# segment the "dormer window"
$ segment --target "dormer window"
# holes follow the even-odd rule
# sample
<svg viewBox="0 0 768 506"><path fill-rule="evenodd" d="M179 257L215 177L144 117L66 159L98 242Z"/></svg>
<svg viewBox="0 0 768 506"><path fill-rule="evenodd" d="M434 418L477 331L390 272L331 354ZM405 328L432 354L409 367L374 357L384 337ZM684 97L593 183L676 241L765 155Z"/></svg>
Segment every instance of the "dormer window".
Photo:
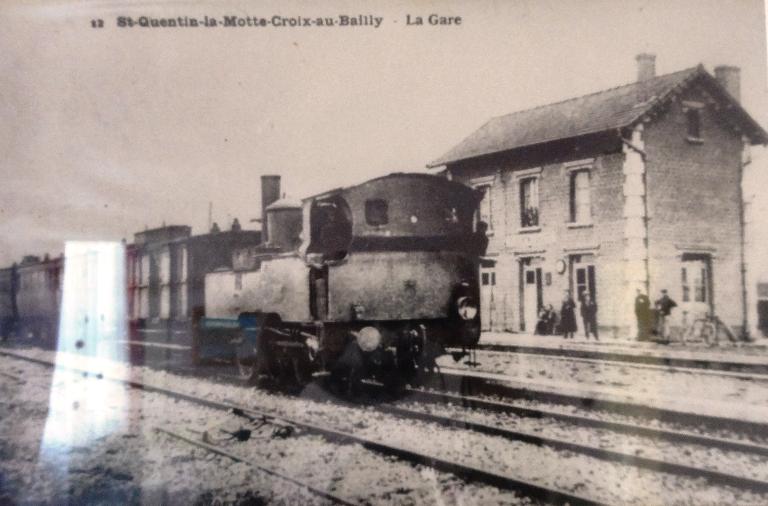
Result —
<svg viewBox="0 0 768 506"><path fill-rule="evenodd" d="M687 131L687 140L696 143L700 143L702 139L701 111L703 107L703 104L696 102L683 102L683 110L686 117Z"/></svg>
<svg viewBox="0 0 768 506"><path fill-rule="evenodd" d="M701 139L701 130L700 111L697 109L689 109L686 114L687 120L687 128L688 136L694 138Z"/></svg>

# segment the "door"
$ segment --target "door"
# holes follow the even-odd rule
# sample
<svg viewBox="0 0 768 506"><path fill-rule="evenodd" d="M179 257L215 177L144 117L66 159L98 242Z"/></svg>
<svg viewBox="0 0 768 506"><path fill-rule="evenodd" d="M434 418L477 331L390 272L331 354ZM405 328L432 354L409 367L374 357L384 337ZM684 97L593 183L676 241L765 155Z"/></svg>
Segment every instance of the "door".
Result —
<svg viewBox="0 0 768 506"><path fill-rule="evenodd" d="M709 255L683 254L681 272L682 294L680 306L680 323L685 326L711 312L712 305L711 288L711 264Z"/></svg>
<svg viewBox="0 0 768 506"><path fill-rule="evenodd" d="M523 321L522 330L529 333L534 333L538 319L538 315L543 303L542 272L542 268L529 265L525 265L523 269Z"/></svg>
<svg viewBox="0 0 768 506"><path fill-rule="evenodd" d="M495 293L496 279L495 264L480 267L480 299L481 321L481 331L488 331L493 329L495 310Z"/></svg>
<svg viewBox="0 0 768 506"><path fill-rule="evenodd" d="M598 326L599 324L599 303L596 290L596 271L591 255L575 255L571 257L571 264L572 278L571 282L572 290L572 295L577 306L576 311L577 331L583 334L583 323L580 311L584 293L589 292L593 301L598 302Z"/></svg>

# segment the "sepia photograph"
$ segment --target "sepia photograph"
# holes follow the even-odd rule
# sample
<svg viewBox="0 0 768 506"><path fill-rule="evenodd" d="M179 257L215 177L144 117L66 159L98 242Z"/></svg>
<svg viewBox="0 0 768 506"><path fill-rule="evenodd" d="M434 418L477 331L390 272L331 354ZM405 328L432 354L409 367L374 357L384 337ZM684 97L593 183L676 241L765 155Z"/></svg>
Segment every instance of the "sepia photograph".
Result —
<svg viewBox="0 0 768 506"><path fill-rule="evenodd" d="M0 503L12 505L381 505L764 505L768 503L768 12L765 0L250 0L7 0L0 7Z"/></svg>

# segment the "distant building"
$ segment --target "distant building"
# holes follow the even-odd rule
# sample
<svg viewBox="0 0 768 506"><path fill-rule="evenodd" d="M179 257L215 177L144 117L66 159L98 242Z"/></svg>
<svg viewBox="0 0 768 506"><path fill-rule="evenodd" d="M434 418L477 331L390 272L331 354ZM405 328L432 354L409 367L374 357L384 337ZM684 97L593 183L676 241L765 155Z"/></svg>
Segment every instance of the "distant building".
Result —
<svg viewBox="0 0 768 506"><path fill-rule="evenodd" d="M231 268L233 250L258 244L261 240L261 232L241 230L238 222L232 230L222 232L215 230L207 234L192 236L190 226L171 225L136 233L134 243L127 246L127 256L129 311L135 328L151 329L186 328L196 311L202 311L205 298L204 289L205 274L221 267Z"/></svg>
<svg viewBox="0 0 768 506"><path fill-rule="evenodd" d="M747 323L743 238L742 172L751 145L768 143L768 135L739 104L739 68L718 66L713 76L700 66L656 77L654 55L638 55L638 82L568 100L494 118L428 166L445 168L445 176L485 190L478 219L489 223L489 252L481 267L483 316L486 329L533 332L540 307L551 303L558 311L564 290L570 289L577 300L587 290L597 300L599 327L610 334L635 336L634 298L638 287L654 300L664 287L678 303L674 324L679 327L710 311L739 333Z"/></svg>
<svg viewBox="0 0 768 506"><path fill-rule="evenodd" d="M768 282L762 282L757 284L757 327L764 337L768 337Z"/></svg>

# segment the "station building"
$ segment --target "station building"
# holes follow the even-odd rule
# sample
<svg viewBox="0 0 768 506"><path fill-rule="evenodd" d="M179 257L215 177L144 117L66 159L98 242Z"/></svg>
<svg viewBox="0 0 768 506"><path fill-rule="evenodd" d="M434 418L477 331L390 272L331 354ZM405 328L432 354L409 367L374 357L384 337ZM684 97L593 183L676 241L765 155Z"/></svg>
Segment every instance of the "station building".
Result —
<svg viewBox="0 0 768 506"><path fill-rule="evenodd" d="M663 288L679 304L673 315L673 325L681 328L707 313L714 313L737 334L747 328L742 172L749 159L749 146L768 143L768 135L739 104L739 68L727 66L716 67L714 77L702 65L656 77L654 55L639 54L637 82L552 104L495 117L428 166L485 192L478 218L489 224L489 248L481 267L481 304L485 330L534 331L539 308L550 304L559 312L565 289L577 300L588 290L597 302L600 336L636 336L634 301L638 289L655 301Z"/></svg>

